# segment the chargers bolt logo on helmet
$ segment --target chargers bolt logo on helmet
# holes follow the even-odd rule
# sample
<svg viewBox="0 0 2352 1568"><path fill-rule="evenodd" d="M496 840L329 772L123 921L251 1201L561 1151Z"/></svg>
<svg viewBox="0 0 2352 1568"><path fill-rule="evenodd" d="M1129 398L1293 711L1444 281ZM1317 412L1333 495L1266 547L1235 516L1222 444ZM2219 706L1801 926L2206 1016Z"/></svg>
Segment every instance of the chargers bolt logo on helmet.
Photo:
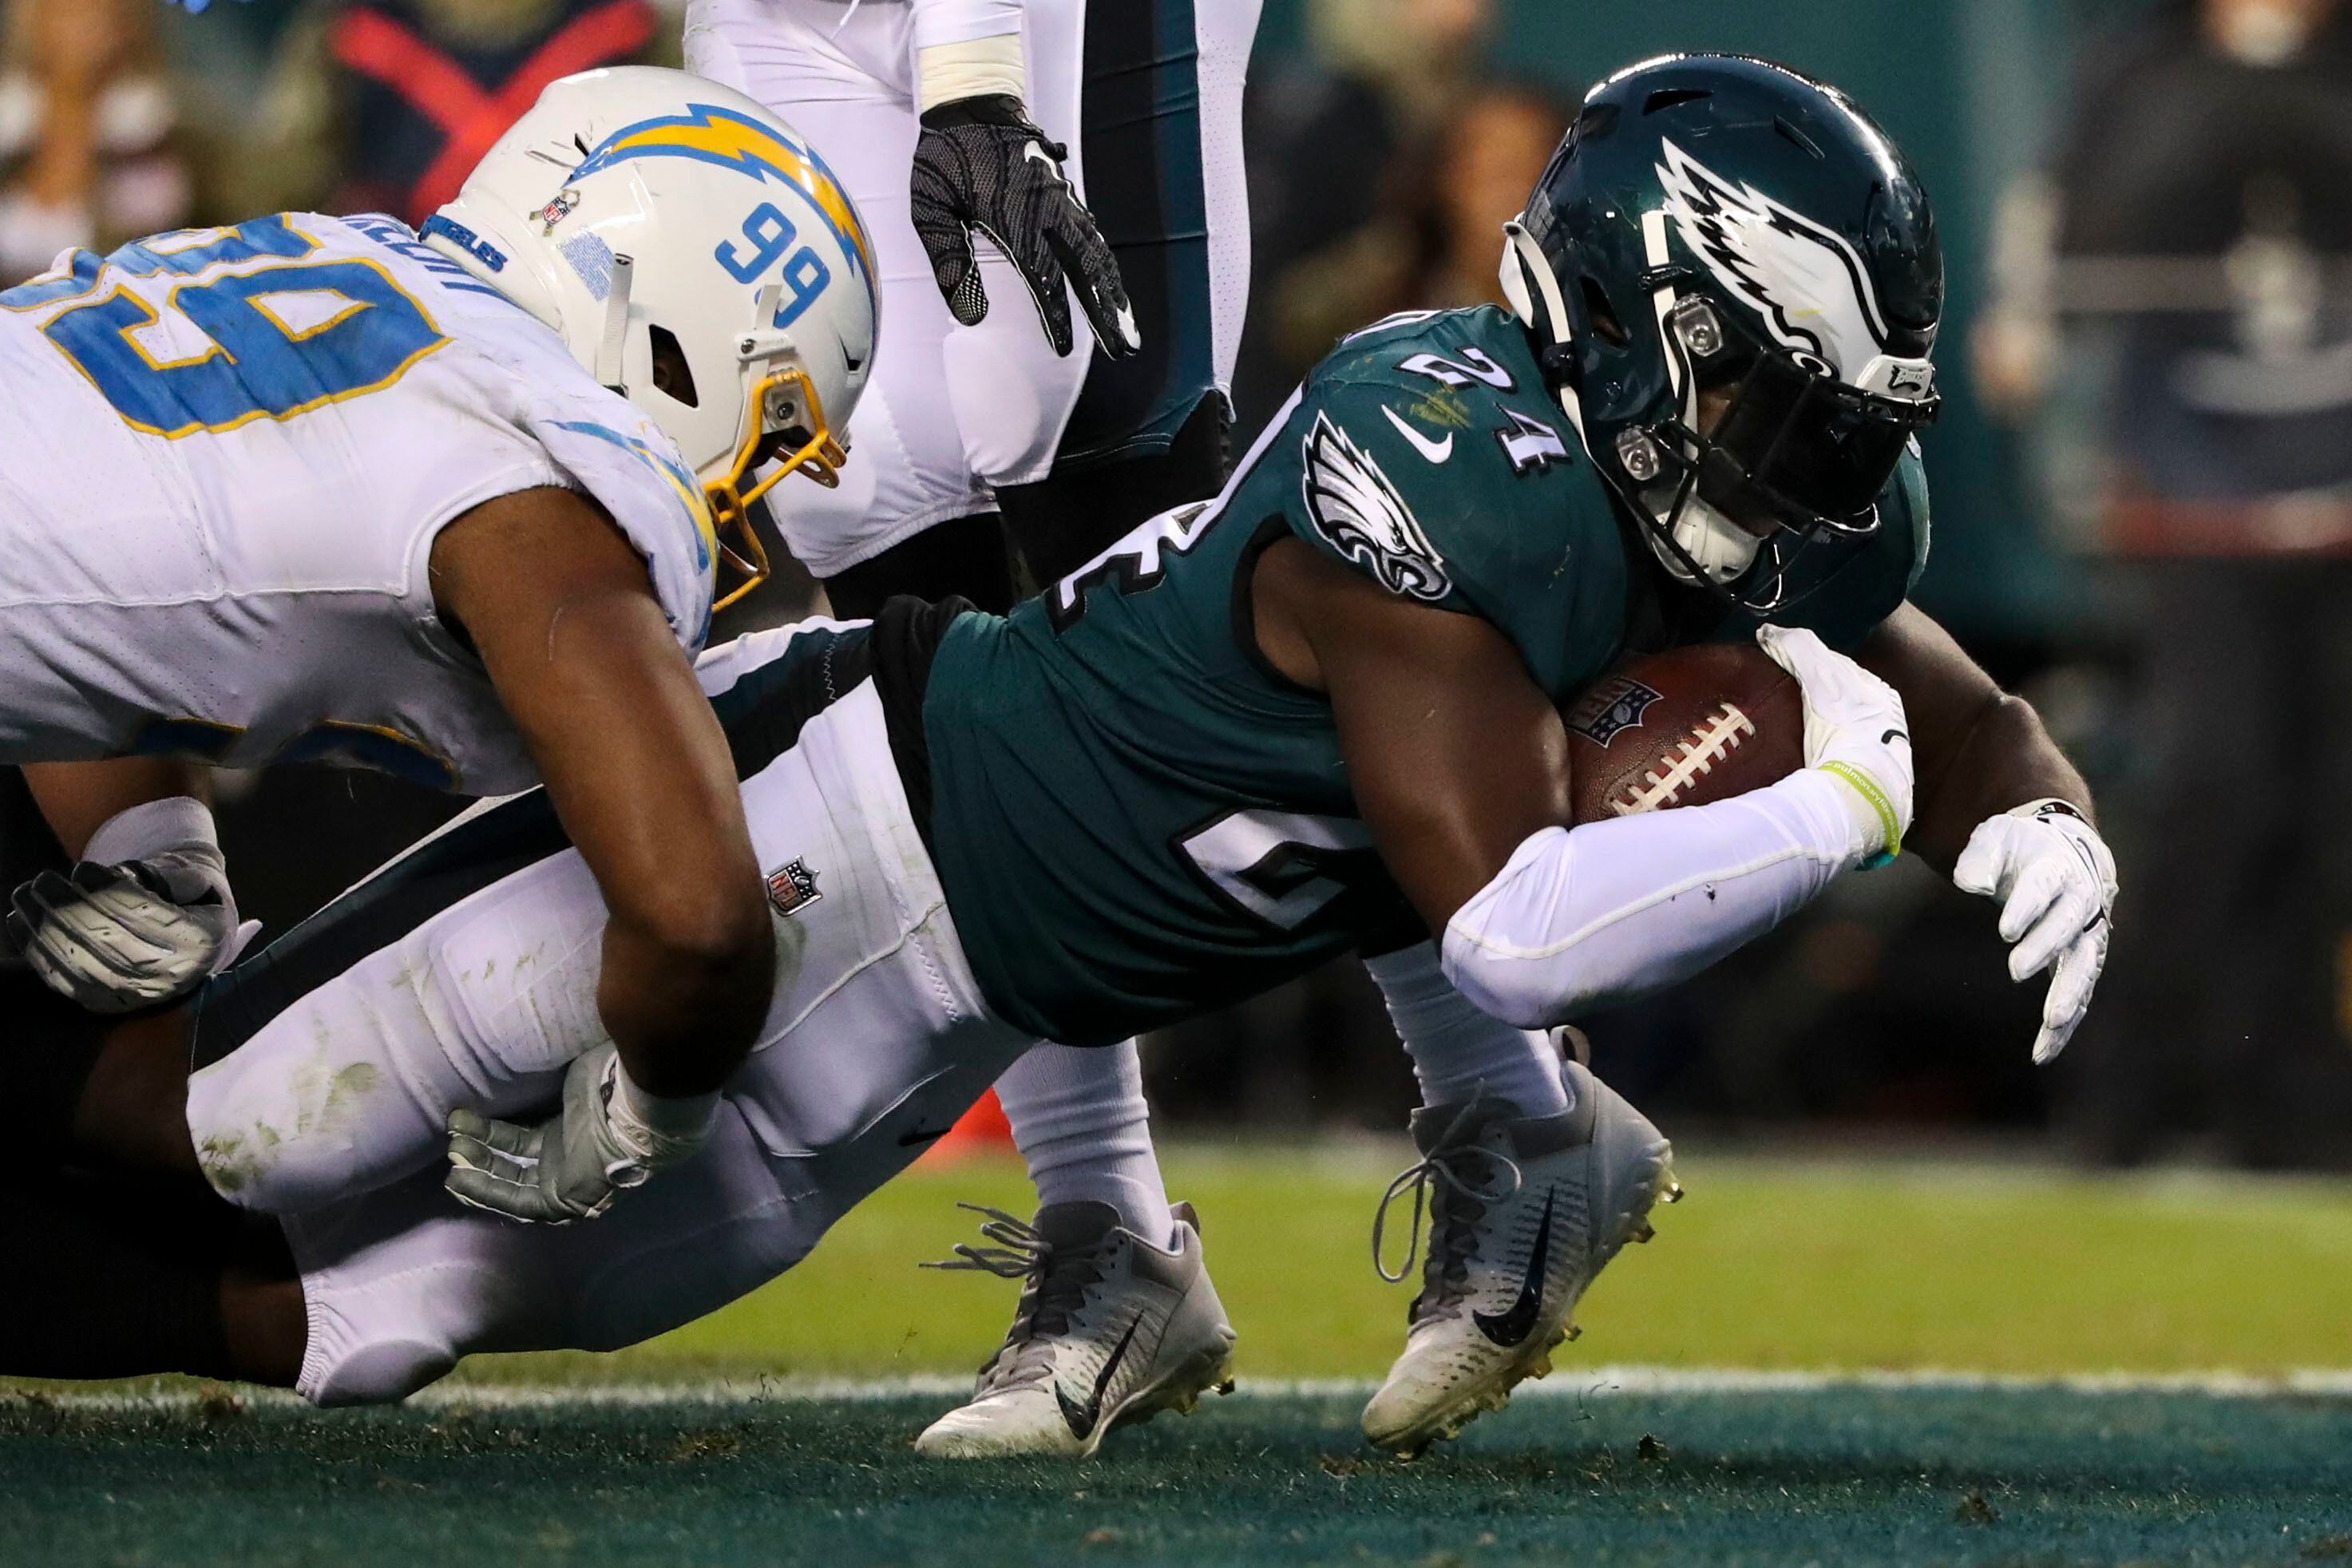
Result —
<svg viewBox="0 0 2352 1568"><path fill-rule="evenodd" d="M687 158L730 168L759 180L772 179L798 190L822 214L844 252L851 256L875 310L879 306L870 244L861 221L835 176L812 146L777 127L712 104L696 103L684 115L660 118L625 127L592 150L572 177L576 181L632 160L650 158Z"/></svg>
<svg viewBox="0 0 2352 1568"><path fill-rule="evenodd" d="M816 151L776 116L740 93L682 71L620 67L556 81L480 162L457 199L425 225L425 236L561 335L578 362L637 405L680 451L706 499L719 553L741 580L716 602L723 609L765 579L768 559L750 521L750 507L792 472L832 486L847 454L843 434L873 364L878 305L871 242L854 206Z"/></svg>

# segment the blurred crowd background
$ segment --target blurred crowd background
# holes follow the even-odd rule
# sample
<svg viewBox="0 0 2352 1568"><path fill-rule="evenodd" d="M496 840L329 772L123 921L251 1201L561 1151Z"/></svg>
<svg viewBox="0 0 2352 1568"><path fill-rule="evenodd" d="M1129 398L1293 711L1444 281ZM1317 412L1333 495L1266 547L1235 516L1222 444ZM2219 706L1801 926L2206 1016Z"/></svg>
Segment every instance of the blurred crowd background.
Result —
<svg viewBox="0 0 2352 1568"><path fill-rule="evenodd" d="M1947 416L1927 439L1937 529L1921 596L2001 679L2032 697L2094 780L2124 879L2112 965L2085 1032L2053 1070L2027 1065L2042 985L2011 986L1990 911L1915 864L1851 881L1804 919L1673 996L1588 1020L1597 1067L1670 1127L1823 1145L1999 1138L2106 1163L2186 1157L2257 1165L2352 1165L2352 834L2333 814L2352 794L2352 4L2345 0L1268 0L1252 73L1247 127L1256 278L1235 402L1246 434L1341 331L1394 310L1493 300L1499 222L1517 211L1585 84L1624 63L1676 48L1731 48L1769 56L1844 86L1906 149L1937 201L1951 300L1940 344ZM0 0L0 283L43 269L59 250L298 205L427 214L546 79L603 62L677 60L682 0L258 0L190 17L152 0ZM1412 1079L1361 974L1347 965L1149 1044L1160 1114L1178 1129L1398 1129ZM282 929L454 808L378 777L295 771L226 781L224 830L247 911ZM805 614L814 591L788 572L721 634ZM32 853L17 813L2 858Z"/></svg>

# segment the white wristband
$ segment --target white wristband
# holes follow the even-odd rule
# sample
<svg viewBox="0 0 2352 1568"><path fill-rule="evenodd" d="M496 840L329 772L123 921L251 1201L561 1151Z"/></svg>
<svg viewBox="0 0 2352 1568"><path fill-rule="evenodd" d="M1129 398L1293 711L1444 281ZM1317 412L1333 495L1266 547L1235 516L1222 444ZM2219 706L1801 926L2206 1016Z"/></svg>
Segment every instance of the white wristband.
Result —
<svg viewBox="0 0 2352 1568"><path fill-rule="evenodd" d="M1011 33L921 47L918 52L919 112L926 112L939 105L981 96L1000 95L1026 98L1025 62L1020 33Z"/></svg>
<svg viewBox="0 0 2352 1568"><path fill-rule="evenodd" d="M215 820L206 804L189 796L174 796L134 805L110 817L91 835L80 858L103 865L150 859L163 853L205 848L219 853Z"/></svg>
<svg viewBox="0 0 2352 1568"><path fill-rule="evenodd" d="M615 1056L613 1091L607 1110L610 1123L625 1143L649 1163L659 1163L688 1155L706 1142L714 1125L721 1095L716 1092L683 1097L656 1096L638 1087Z"/></svg>

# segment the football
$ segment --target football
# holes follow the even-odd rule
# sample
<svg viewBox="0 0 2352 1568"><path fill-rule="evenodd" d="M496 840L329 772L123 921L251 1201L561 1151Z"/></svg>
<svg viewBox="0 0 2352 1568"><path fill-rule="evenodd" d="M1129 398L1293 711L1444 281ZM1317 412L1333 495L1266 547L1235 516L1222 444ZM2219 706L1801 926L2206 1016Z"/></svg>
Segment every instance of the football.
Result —
<svg viewBox="0 0 2352 1568"><path fill-rule="evenodd" d="M1802 697L1795 680L1753 643L1696 645L1630 658L1592 684L1563 715L1569 735L1574 822L1580 824L1647 811L1707 804L1774 783L1803 764Z"/></svg>

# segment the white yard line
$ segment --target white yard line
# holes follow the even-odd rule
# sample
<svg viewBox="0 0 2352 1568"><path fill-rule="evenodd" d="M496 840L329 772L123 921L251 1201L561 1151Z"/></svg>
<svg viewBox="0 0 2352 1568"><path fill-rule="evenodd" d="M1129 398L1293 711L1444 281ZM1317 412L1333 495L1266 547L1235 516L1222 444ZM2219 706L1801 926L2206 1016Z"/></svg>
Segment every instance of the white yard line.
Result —
<svg viewBox="0 0 2352 1568"><path fill-rule="evenodd" d="M2248 1398L2352 1395L2352 1368L2308 1368L2265 1375L2223 1371L2170 1373L2112 1373L2051 1376L1944 1370L1894 1372L1621 1366L1560 1372L1547 1381L1522 1384L1514 1399L1598 1399L1614 1396L1738 1394L1833 1392L2013 1392L2056 1390L2084 1395L2174 1394ZM521 1414L583 1408L689 1408L767 1403L866 1403L907 1398L950 1400L969 1394L970 1378L932 1373L878 1381L790 1377L704 1381L555 1384L456 1383L427 1390L409 1401L410 1407L434 1413ZM58 1389L42 1395L59 1410L95 1414L177 1413L219 1395L181 1383L142 1390L86 1393ZM1235 1394L1243 1398L1366 1397L1376 1384L1370 1379L1254 1379L1243 1376ZM288 1393L239 1389L236 1396L249 1406L299 1408L302 1403Z"/></svg>

